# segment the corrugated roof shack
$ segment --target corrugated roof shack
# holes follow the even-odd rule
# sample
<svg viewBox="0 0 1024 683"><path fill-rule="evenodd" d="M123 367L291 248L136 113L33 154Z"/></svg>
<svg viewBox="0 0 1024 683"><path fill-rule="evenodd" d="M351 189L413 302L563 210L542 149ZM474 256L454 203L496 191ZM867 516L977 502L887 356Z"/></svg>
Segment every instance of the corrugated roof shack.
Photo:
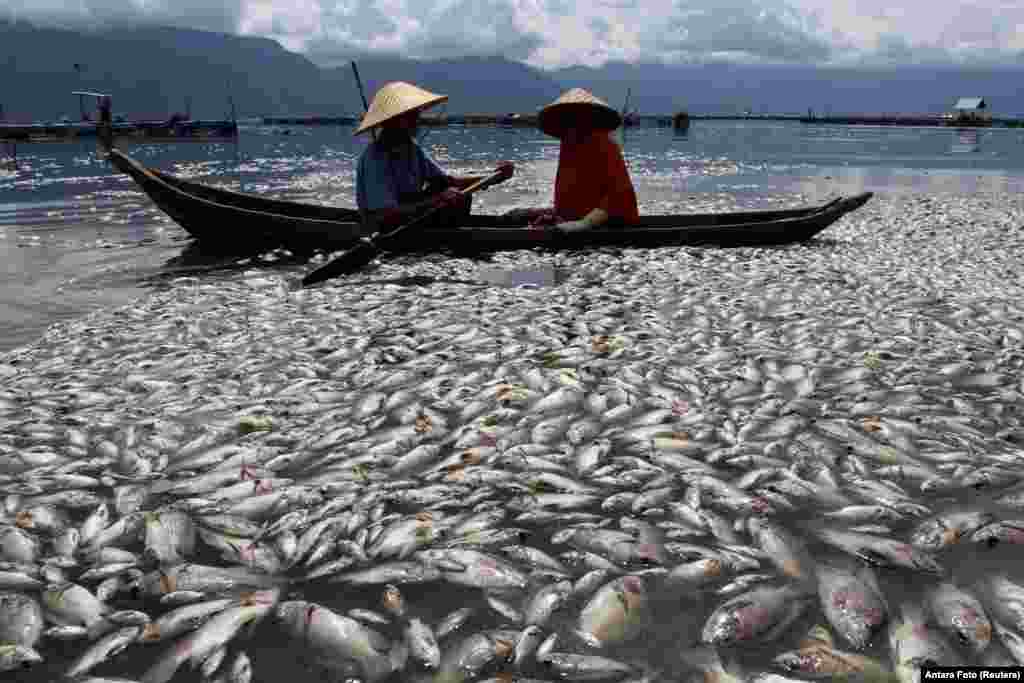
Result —
<svg viewBox="0 0 1024 683"><path fill-rule="evenodd" d="M961 125L986 126L991 125L992 120L991 114L988 109L988 105L984 98L978 97L960 97L954 106L952 114L948 117L951 125Z"/></svg>

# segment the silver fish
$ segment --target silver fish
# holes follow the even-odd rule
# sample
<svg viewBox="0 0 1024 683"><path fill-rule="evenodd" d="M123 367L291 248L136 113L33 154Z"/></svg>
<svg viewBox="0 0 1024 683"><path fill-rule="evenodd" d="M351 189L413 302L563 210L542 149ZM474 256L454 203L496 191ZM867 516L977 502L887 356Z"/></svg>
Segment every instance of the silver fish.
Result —
<svg viewBox="0 0 1024 683"><path fill-rule="evenodd" d="M855 572L836 566L821 564L818 568L818 590L822 608L832 627L858 650L867 647L875 633L883 626L887 616L887 608L871 568L865 567Z"/></svg>
<svg viewBox="0 0 1024 683"><path fill-rule="evenodd" d="M708 645L725 646L753 640L771 641L782 635L809 606L808 594L793 587L761 587L735 597L722 604L708 617L702 632L702 641Z"/></svg>
<svg viewBox="0 0 1024 683"><path fill-rule="evenodd" d="M931 590L926 595L926 603L935 622L940 626L953 634L959 643L976 653L980 653L988 647L992 638L992 626L980 601L964 590L949 582L943 582Z"/></svg>

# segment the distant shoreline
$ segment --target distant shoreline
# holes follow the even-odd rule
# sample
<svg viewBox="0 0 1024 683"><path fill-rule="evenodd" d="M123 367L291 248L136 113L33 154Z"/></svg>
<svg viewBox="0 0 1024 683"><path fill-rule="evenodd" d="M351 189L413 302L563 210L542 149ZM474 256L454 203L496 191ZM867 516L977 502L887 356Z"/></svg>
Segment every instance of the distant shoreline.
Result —
<svg viewBox="0 0 1024 683"><path fill-rule="evenodd" d="M889 126L973 128L1024 128L1024 119L995 118L974 122L955 121L941 115L850 115L812 116L789 114L689 114L689 121L772 121L797 122L810 125ZM190 121L178 123L178 130L166 125L144 125L120 124L114 128L116 138L146 143L160 142L219 141L232 138L236 130L231 121ZM20 124L0 123L0 140L25 143L62 142L96 136L96 124L60 124L44 123ZM441 127L453 125L486 126L536 127L536 114L511 114L423 115L420 120L422 126ZM360 119L350 116L288 116L284 117L252 117L238 123L242 125L285 126L354 126ZM673 127L673 115L633 115L627 119L627 127Z"/></svg>

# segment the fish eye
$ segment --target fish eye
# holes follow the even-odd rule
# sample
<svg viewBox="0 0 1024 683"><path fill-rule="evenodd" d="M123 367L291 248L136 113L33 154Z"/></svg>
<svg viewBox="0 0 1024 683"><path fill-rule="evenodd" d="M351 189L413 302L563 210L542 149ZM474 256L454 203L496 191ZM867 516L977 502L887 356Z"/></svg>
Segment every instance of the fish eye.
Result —
<svg viewBox="0 0 1024 683"><path fill-rule="evenodd" d="M970 640L965 634L961 632L957 632L957 636L961 644L966 646L970 644Z"/></svg>

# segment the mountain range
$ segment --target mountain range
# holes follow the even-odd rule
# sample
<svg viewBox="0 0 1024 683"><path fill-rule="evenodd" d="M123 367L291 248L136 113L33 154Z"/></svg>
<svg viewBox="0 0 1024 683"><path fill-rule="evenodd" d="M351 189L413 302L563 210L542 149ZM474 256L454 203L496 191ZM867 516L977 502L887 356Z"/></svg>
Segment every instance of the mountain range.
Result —
<svg viewBox="0 0 1024 683"><path fill-rule="evenodd" d="M909 66L865 69L817 67L810 65L763 65L716 63L678 65L610 63L598 68L577 66L547 72L500 56L421 61L393 57L365 56L357 60L368 98L382 83L401 79L449 96L448 114L532 112L569 87L585 87L620 109L629 90L629 108L644 114L669 114L684 109L693 114L784 113L936 113L948 111L959 96L982 96L996 116L1024 113L1024 89L1019 88L1024 67L974 68ZM174 112L186 112L197 118L228 118L234 105L238 117L325 115L359 115L363 108L350 66L323 67L269 39L176 28L146 27L88 31L37 27L24 22L0 22L0 109L8 121L47 120L79 116L79 103L72 90L98 91L113 94L115 112L131 118L165 118Z"/></svg>

